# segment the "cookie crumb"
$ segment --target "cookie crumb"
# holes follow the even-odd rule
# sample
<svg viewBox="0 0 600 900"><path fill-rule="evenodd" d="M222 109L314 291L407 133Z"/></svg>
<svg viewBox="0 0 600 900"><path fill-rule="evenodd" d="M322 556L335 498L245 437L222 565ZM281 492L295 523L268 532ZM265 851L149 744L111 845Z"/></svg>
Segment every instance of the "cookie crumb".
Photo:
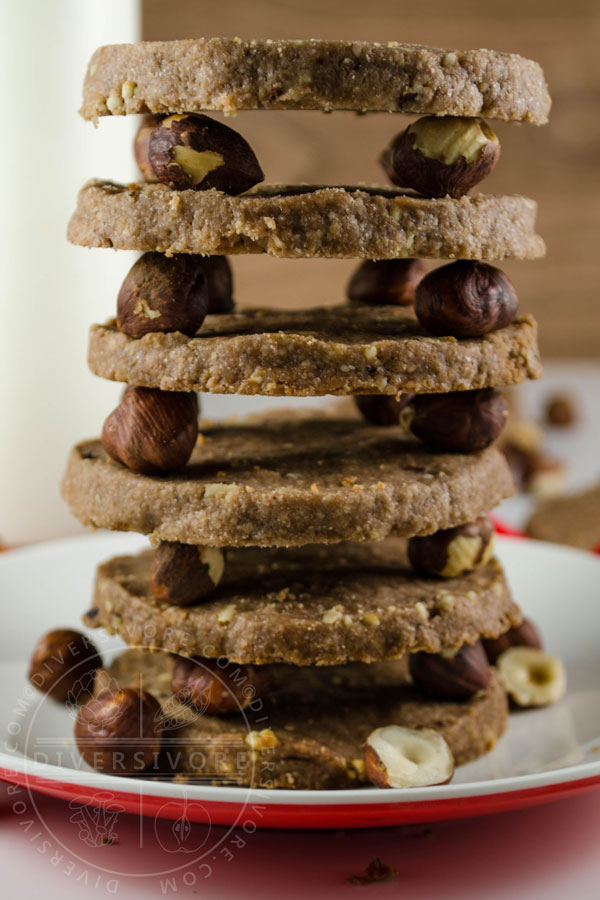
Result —
<svg viewBox="0 0 600 900"><path fill-rule="evenodd" d="M392 881L398 874L397 870L383 862L379 857L374 857L363 872L359 874L353 874L348 877L348 881L353 884L362 886L379 882Z"/></svg>

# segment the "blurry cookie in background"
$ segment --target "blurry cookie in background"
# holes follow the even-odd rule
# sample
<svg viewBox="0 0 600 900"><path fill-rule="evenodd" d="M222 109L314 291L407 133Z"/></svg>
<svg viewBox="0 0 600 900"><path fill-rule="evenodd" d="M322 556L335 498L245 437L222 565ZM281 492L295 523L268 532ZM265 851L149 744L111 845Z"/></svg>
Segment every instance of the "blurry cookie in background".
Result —
<svg viewBox="0 0 600 900"><path fill-rule="evenodd" d="M600 482L594 486L580 493L548 500L541 503L530 518L526 526L526 531L529 536L548 541L561 543L589 550L600 551Z"/></svg>

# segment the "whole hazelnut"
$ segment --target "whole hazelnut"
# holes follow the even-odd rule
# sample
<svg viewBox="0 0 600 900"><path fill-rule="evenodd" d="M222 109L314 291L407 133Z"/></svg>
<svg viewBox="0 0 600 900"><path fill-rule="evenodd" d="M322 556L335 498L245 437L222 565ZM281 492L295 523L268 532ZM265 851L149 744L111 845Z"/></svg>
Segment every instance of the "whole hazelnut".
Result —
<svg viewBox="0 0 600 900"><path fill-rule="evenodd" d="M397 135L380 157L380 162L392 183L401 187L411 188L428 197L445 197L460 198L492 172L500 157L500 144L492 128L483 119L472 117L444 117L429 116L418 119L403 132Z"/></svg>
<svg viewBox="0 0 600 900"><path fill-rule="evenodd" d="M211 659L196 657L186 657L176 656L172 676L172 688L179 701L193 707L197 712L212 715L224 715L237 712L250 704L256 695L256 687L253 670L248 666L234 664L222 659Z"/></svg>
<svg viewBox="0 0 600 900"><path fill-rule="evenodd" d="M175 190L207 190L213 188L231 195L240 194L263 180L264 175L250 146L236 131L204 115L192 114L178 114L162 119L150 133L148 147L148 160L156 179Z"/></svg>
<svg viewBox="0 0 600 900"><path fill-rule="evenodd" d="M159 124L165 117L160 114L144 115L134 140L134 155L137 166L146 182L155 182L157 180L148 158L150 134Z"/></svg>
<svg viewBox="0 0 600 900"><path fill-rule="evenodd" d="M76 744L83 759L92 767L108 774L129 775L143 772L156 762L161 749L163 729L163 718L160 704L151 694L137 688L125 688L117 691L105 690L88 701L79 711L74 730Z"/></svg>
<svg viewBox="0 0 600 900"><path fill-rule="evenodd" d="M353 302L371 305L392 305L409 306L414 303L415 289L428 270L420 259L390 259L388 260L365 260L353 273L347 288L348 299Z"/></svg>
<svg viewBox="0 0 600 900"><path fill-rule="evenodd" d="M390 426L399 424L401 411L412 401L414 394L410 393L403 393L398 396L384 395L355 395L354 400L357 407L367 421L377 425Z"/></svg>
<svg viewBox="0 0 600 900"><path fill-rule="evenodd" d="M571 395L565 394L556 394L548 399L545 409L545 418L547 423L552 426L561 427L569 427L577 423L578 417L578 409L574 399Z"/></svg>
<svg viewBox="0 0 600 900"><path fill-rule="evenodd" d="M410 654L409 659L410 674L416 686L427 693L444 699L457 700L467 699L490 685L491 673L487 657L481 643L477 642L473 645L464 645L455 653L434 654L422 652Z"/></svg>
<svg viewBox="0 0 600 900"><path fill-rule="evenodd" d="M96 670L102 666L102 659L96 647L88 637L78 631L67 629L56 629L45 634L38 640L31 658L28 676L30 682L39 690L61 703L72 697L76 702L79 696L91 693Z"/></svg>
<svg viewBox="0 0 600 900"><path fill-rule="evenodd" d="M176 471L184 467L188 461L194 448L198 434L198 403L195 393L164 392L157 389L128 386L119 405L105 420L101 438L103 448L111 458L137 473L151 475Z"/></svg>
<svg viewBox="0 0 600 900"><path fill-rule="evenodd" d="M149 580L152 593L158 600L179 606L189 606L200 602L212 594L220 581L224 570L224 554L219 548L190 545L174 542L161 542L154 551L149 573Z"/></svg>
<svg viewBox="0 0 600 900"><path fill-rule="evenodd" d="M415 313L421 325L435 336L477 337L506 326L514 320L518 306L518 299L512 283L502 271L490 265L472 260L458 260L430 271L417 286L415 294Z"/></svg>
<svg viewBox="0 0 600 900"><path fill-rule="evenodd" d="M381 788L406 788L445 784L451 780L454 770L454 757L445 739L437 732L432 729L423 728L415 729L397 725L388 725L374 730L367 737L364 756L365 774L374 785Z"/></svg>
<svg viewBox="0 0 600 900"><path fill-rule="evenodd" d="M463 453L477 452L489 446L501 434L508 417L508 404L502 395L494 389L484 389L475 391L453 392L446 394L423 394L415 396L401 418L406 428L422 441L446 450Z"/></svg>
<svg viewBox="0 0 600 900"><path fill-rule="evenodd" d="M231 312L234 308L232 271L226 255L202 257L202 269L206 282L206 288L208 296L208 314L223 314Z"/></svg>
<svg viewBox="0 0 600 900"><path fill-rule="evenodd" d="M407 549L409 560L413 568L419 573L446 578L452 578L484 566L492 557L495 545L495 528L488 516L481 516L474 522L439 531L429 535L409 538Z"/></svg>
<svg viewBox="0 0 600 900"><path fill-rule="evenodd" d="M493 639L483 639L482 643L488 659L491 664L495 664L499 656L512 646L521 646L532 647L538 649L543 649L541 637L535 625L529 619L523 619L519 625L512 627L498 637Z"/></svg>

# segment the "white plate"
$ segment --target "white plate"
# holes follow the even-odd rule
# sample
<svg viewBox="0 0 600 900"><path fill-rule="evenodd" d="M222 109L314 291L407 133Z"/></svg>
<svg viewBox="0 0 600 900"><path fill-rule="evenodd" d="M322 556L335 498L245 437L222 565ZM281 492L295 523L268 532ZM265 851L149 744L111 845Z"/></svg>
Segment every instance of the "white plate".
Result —
<svg viewBox="0 0 600 900"><path fill-rule="evenodd" d="M0 596L10 625L1 632L0 720L3 728L0 756L0 775L36 790L99 805L117 803L123 809L177 818L183 808L188 819L230 825L256 803L262 810L257 824L284 827L332 827L404 823L478 814L528 805L585 790L600 782L600 655L597 648L600 629L600 558L582 552L553 545L505 538L499 541L499 554L506 568L517 602L542 630L547 648L565 661L568 674L568 697L550 708L512 714L510 729L490 755L458 769L450 785L403 791L381 791L371 787L355 791L277 791L145 781L101 775L83 765L72 750L72 713L29 690L25 676L27 661L37 637L47 629L64 626L80 628L79 616L89 604L95 568L100 561L147 546L145 538L124 534L98 534L34 546L0 555ZM106 657L123 645L99 631L92 635Z"/></svg>

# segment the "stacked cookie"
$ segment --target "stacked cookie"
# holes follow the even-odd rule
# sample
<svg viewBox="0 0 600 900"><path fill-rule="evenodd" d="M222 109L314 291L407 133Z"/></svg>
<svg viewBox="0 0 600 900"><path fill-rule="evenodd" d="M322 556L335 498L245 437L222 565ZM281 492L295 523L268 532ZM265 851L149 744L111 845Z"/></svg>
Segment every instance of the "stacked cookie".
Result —
<svg viewBox="0 0 600 900"><path fill-rule="evenodd" d="M132 724L145 738L142 771L167 771L177 777L294 788L433 784L449 779L454 766L490 750L507 725L506 687L517 662L491 669L501 650L530 652L538 638L526 630L493 551L493 527L486 513L513 490L505 458L492 446L506 419L506 405L495 388L540 376L534 320L517 314L517 295L505 274L482 260L541 257L545 247L534 231L535 203L521 196L467 195L499 159L499 140L482 116L543 124L550 102L537 64L501 53L444 51L401 45L311 41L270 42L211 39L101 48L90 63L84 90L84 117L145 112L134 149L145 182L126 186L92 181L82 189L68 234L74 244L145 251L120 289L116 320L92 327L89 356L92 372L129 385L98 439L77 445L69 460L62 491L76 516L87 525L149 534L155 548L101 565L86 624L119 634L131 648L96 677L96 696L81 708L75 732L84 757L103 770L120 771L107 757L111 736L132 741L123 772L134 773ZM394 139L381 161L395 188L261 186L263 174L254 152L240 135L203 111L262 108L409 112L423 116ZM352 278L344 306L296 311L234 308L228 253L263 253L284 257L355 257L363 261ZM275 413L233 422L198 422L197 391L280 396L356 395L357 402L328 411ZM453 260L427 273L421 258ZM177 760L165 762L165 749L177 743Z"/></svg>

